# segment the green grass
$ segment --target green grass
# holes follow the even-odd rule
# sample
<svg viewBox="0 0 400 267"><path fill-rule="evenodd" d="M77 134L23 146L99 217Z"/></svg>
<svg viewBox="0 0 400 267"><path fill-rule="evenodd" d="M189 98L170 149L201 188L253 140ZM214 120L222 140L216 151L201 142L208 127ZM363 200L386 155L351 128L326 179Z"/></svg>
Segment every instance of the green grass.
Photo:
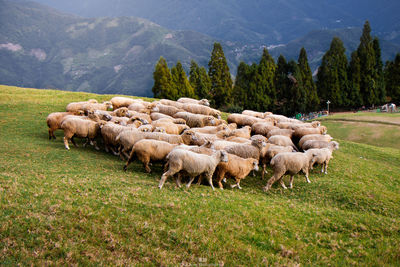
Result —
<svg viewBox="0 0 400 267"><path fill-rule="evenodd" d="M189 189L178 189L170 179L162 190L156 188L163 168L157 164L153 165L154 174L146 174L140 164L134 162L125 173L122 169L124 163L103 151L96 151L92 148L72 147L70 151L64 150L61 131L56 132L57 140L49 142L45 120L49 113L63 110L68 102L95 98L100 101L107 100L113 96L0 86L0 233L0 265L137 265L224 264L228 266L284 265L373 265L398 266L400 262L400 150L340 140L341 149L336 151L326 176L316 170L310 176L312 183L307 185L303 176L296 176L293 190L284 190L275 185L268 194L260 189L267 183L258 177L249 177L242 182L243 190L212 191L209 186L194 186Z"/></svg>

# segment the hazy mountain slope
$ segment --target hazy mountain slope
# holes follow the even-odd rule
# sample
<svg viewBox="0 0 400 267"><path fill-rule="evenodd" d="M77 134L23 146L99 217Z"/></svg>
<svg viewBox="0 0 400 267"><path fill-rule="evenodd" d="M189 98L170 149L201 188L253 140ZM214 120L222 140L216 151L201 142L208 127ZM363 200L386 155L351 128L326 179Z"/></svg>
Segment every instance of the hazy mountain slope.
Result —
<svg viewBox="0 0 400 267"><path fill-rule="evenodd" d="M132 17L87 19L63 14L40 5L28 2L12 2L0 0L0 59L2 63L0 67L0 83L46 88L59 88L71 90L90 91L101 93L128 93L138 95L151 95L152 79L152 74L155 64L161 55L165 57L170 64L175 64L177 60L181 60L185 66L189 66L191 58L204 65L208 62L211 49L214 41L209 37L199 33L184 31L171 31L149 21Z"/></svg>
<svg viewBox="0 0 400 267"><path fill-rule="evenodd" d="M398 14L400 10L400 1L396 0L307 0L302 1L294 0L250 0L246 1L238 0L188 0L184 1L170 0L73 0L66 1L47 0L35 0L57 8L61 10L87 17L108 16L134 16L146 18L168 28L181 30L186 29L198 31L220 39L242 42L244 44L254 43L261 44L271 44L284 43L302 36L313 30L352 27L361 27L365 20L370 20L373 30L377 32L380 37L400 42L400 20Z"/></svg>

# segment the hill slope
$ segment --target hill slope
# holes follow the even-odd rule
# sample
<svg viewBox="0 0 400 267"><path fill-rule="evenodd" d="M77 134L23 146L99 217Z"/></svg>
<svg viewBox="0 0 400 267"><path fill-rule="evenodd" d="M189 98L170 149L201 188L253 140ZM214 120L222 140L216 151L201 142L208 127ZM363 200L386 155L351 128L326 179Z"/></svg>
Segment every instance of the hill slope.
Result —
<svg viewBox="0 0 400 267"><path fill-rule="evenodd" d="M0 0L0 23L0 82L4 84L21 85L33 87L58 88L81 91L91 91L101 93L128 93L145 96L151 96L152 76L154 66L160 56L164 56L171 65L181 60L184 66L188 67L192 58L203 65L208 62L211 49L214 41L209 37L202 34L188 31L171 31L147 20L132 17L87 19L65 14L32 2L12 2Z"/></svg>
<svg viewBox="0 0 400 267"><path fill-rule="evenodd" d="M192 0L181 1L171 0L116 0L112 1L100 0L72 0L68 1L36 0L64 11L88 17L109 16L134 16L146 18L168 28L179 30L194 30L223 40L240 42L244 44L263 44L268 45L282 43L286 43L291 40L299 38L311 31L319 29L329 29L359 26L366 20L370 20L372 26L380 38L391 40L400 43L400 22L398 15L400 8L400 2L396 0L351 0L338 0L334 1L324 0L307 0L303 1L293 0L250 0L246 1L238 0L210 0L206 1Z"/></svg>
<svg viewBox="0 0 400 267"><path fill-rule="evenodd" d="M163 168L155 162L152 167L154 174L145 174L140 163L134 162L126 173L122 171L123 163L118 158L92 148L72 147L70 151L63 149L62 132L56 132L57 140L49 142L45 120L47 113L64 110L67 103L95 98L101 102L113 96L0 86L0 163L0 262L4 265L163 265L195 264L256 266L261 265L388 265L399 266L400 224L399 192L400 188L400 150L340 141L341 147L330 164L328 175L322 175L316 170L310 174L311 184L307 184L303 176L296 176L294 189L284 190L275 185L267 195L260 189L267 181L260 181L260 177L249 177L242 182L243 190L231 189L212 191L209 186L192 186L189 190L176 188L174 182L169 180L161 191L156 187Z"/></svg>

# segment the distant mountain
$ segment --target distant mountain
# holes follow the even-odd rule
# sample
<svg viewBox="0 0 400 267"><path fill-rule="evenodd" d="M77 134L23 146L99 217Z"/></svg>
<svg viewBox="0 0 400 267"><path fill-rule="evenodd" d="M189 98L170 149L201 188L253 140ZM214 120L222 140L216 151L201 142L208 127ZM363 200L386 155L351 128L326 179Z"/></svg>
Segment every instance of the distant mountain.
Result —
<svg viewBox="0 0 400 267"><path fill-rule="evenodd" d="M126 93L143 96L152 96L151 89L153 84L152 75L155 64L160 56L164 56L171 67L179 59L188 69L191 59L196 60L199 64L207 65L214 40L206 35L190 31L172 31L144 19L130 17L112 18L95 18L89 19L61 13L55 10L32 2L0 0L0 76L0 83L43 88L58 88L67 90L88 91L100 93Z"/></svg>
<svg viewBox="0 0 400 267"><path fill-rule="evenodd" d="M375 33L382 39L390 40L400 44L400 1L396 0L299 0L202 0L187 0L183 1L171 0L71 0L67 1L49 0L34 0L64 11L87 17L94 17L109 16L113 17L126 16L133 16L146 18L168 28L178 30L192 30L204 33L218 39L237 42L244 44L263 44L267 45L285 43L303 36L312 30L354 27L361 27L365 20L369 20Z"/></svg>

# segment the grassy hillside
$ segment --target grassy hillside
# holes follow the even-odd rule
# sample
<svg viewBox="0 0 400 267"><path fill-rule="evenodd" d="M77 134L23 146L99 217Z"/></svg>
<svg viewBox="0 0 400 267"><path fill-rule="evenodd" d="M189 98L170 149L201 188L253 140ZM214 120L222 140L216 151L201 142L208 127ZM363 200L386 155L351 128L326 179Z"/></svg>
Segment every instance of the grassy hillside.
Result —
<svg viewBox="0 0 400 267"><path fill-rule="evenodd" d="M122 172L123 163L115 157L92 148L72 147L70 151L65 150L62 143L62 132L57 132L57 140L49 142L45 120L49 113L63 110L68 102L95 98L102 102L112 96L0 86L0 228L0 265L64 265L68 264L95 265L176 265L184 263L199 264L252 266L259 265L379 265L398 266L400 262L400 164L400 150L339 140L342 146L331 162L328 175L322 175L315 170L310 176L312 183L307 185L303 176L296 176L293 190L284 190L275 185L268 194L260 189L267 183L258 177L249 177L242 182L243 190L211 190L209 186L194 186L189 189L178 189L170 179L161 191L157 188L162 166L154 164L154 174L144 174L142 166L136 162L129 167L128 172Z"/></svg>

